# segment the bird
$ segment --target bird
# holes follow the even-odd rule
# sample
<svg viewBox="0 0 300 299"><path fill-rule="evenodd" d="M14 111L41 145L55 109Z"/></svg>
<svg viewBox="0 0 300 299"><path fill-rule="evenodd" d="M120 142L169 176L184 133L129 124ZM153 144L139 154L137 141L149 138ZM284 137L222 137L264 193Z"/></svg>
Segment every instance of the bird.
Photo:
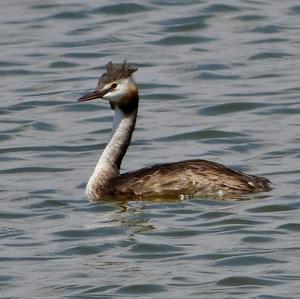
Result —
<svg viewBox="0 0 300 299"><path fill-rule="evenodd" d="M84 102L96 99L100 99L109 102L111 108L114 112L114 116L111 134L108 142L100 157L86 186L86 194L91 201L108 200L160 200L194 198L237 199L247 194L271 190L271 182L265 177L247 174L230 168L215 162L200 159L158 164L132 171L120 173L120 167L124 156L130 144L137 118L139 103L139 88L132 75L138 70L125 60L122 64L109 62L106 66L106 70L99 79L95 90L79 98L77 102Z"/></svg>

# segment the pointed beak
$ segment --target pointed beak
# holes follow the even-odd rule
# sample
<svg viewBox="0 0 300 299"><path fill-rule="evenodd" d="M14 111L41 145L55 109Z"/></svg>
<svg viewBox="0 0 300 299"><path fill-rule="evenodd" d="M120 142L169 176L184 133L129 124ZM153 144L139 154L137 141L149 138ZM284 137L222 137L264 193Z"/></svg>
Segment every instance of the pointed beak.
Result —
<svg viewBox="0 0 300 299"><path fill-rule="evenodd" d="M94 99L101 98L110 91L110 89L106 89L106 90L97 91L97 90L90 93L81 97L76 101L80 102L89 101Z"/></svg>

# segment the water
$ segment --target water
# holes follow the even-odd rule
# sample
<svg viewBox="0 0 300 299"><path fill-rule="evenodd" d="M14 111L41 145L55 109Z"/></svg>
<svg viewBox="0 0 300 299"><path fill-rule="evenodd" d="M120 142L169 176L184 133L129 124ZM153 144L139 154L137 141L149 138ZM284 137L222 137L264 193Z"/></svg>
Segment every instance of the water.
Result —
<svg viewBox="0 0 300 299"><path fill-rule="evenodd" d="M0 76L1 98L0 169L1 213L0 278L1 298L263 298L299 298L299 248L299 190L299 158L300 68L299 1L180 1L157 0L145 1L73 1L1 0ZM105 203L91 204L84 195L85 184L108 138L113 115L107 104L94 102L79 104L75 100L94 88L105 64L111 60L119 62L125 59L139 67L136 77L141 89L140 114L132 145L122 166L124 171L155 163L196 158L210 159L250 173L265 175L274 183L274 189L267 198L228 202L201 199L167 203L151 202Z"/></svg>

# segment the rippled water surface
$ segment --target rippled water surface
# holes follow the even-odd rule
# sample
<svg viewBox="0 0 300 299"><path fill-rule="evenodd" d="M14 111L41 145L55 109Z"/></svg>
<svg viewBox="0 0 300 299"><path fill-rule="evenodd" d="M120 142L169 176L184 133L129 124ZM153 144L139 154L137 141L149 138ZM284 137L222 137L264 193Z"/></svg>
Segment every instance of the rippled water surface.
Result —
<svg viewBox="0 0 300 299"><path fill-rule="evenodd" d="M109 1L1 0L0 85L1 91L0 114L0 181L1 209L0 280L1 298L299 298L300 262L300 222L300 178L299 122L300 106L300 1L242 0L223 1L161 0L139 1ZM137 127L132 144L122 166L123 171L161 162L200 158L216 161L250 173L268 176L275 188L265 197L244 201L225 202L200 198L179 202L90 203L84 195L85 184L108 138L113 114L105 103L92 102L78 105L76 99L95 87L107 61L121 62L125 59L137 66L136 79L140 87L141 100Z"/></svg>

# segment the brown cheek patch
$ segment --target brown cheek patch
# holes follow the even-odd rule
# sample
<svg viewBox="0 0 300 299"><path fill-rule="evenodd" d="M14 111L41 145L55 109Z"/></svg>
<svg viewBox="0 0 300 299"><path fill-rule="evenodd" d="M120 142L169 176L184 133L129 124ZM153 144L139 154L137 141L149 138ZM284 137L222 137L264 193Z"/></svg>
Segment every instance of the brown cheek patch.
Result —
<svg viewBox="0 0 300 299"><path fill-rule="evenodd" d="M126 96L122 98L122 100L118 103L118 107L126 114L134 112L138 107L139 98L138 94L137 89L132 89Z"/></svg>

